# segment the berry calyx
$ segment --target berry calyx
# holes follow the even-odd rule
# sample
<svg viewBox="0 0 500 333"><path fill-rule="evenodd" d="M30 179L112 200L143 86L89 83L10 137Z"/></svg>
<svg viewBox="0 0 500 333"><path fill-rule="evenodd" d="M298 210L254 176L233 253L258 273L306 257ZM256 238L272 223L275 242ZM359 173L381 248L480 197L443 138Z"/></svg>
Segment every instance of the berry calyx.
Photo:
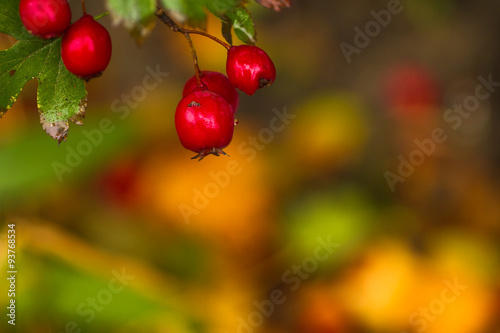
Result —
<svg viewBox="0 0 500 333"><path fill-rule="evenodd" d="M238 93L236 89L225 75L219 72L211 71L202 71L200 74L200 79L202 84L206 89L219 95L225 99L231 106L234 114L236 111L239 104L239 97ZM196 75L187 81L184 87L183 92L183 97L187 96L191 92L200 87L197 82Z"/></svg>
<svg viewBox="0 0 500 333"><path fill-rule="evenodd" d="M71 19L71 12L69 4L66 0L21 0L19 4L19 12L22 23L29 32L34 35L42 38L47 39L59 36L69 27Z"/></svg>
<svg viewBox="0 0 500 333"><path fill-rule="evenodd" d="M194 91L183 98L179 103L176 109L175 118L175 124L177 133L183 147L198 154L192 158L202 159L209 154L213 154L217 156L220 154L227 155L221 150L231 143L234 129L234 120L233 111L230 105L224 98L217 94L208 90L196 89Z"/></svg>
<svg viewBox="0 0 500 333"><path fill-rule="evenodd" d="M94 77L100 76L107 67L111 59L112 47L111 39L107 29L100 24L90 15L86 14L70 26L62 39L61 52L62 59L67 69L75 75L87 80Z"/></svg>
<svg viewBox="0 0 500 333"><path fill-rule="evenodd" d="M228 51L226 66L226 72L231 83L237 88L249 95L253 95L257 89L271 85L274 81L276 76L276 70L272 61L265 51L255 46L245 45L241 45L237 46L232 46Z"/></svg>

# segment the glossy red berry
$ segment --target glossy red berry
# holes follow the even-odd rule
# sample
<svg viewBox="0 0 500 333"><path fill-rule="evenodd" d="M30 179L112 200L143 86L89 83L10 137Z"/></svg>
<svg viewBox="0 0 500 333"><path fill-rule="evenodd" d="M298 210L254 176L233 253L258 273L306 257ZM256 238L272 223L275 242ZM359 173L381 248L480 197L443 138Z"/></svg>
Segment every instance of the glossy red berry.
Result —
<svg viewBox="0 0 500 333"><path fill-rule="evenodd" d="M85 79L89 79L101 75L108 65L110 61L112 50L112 45L110 36L106 28L94 20L91 15L85 15L70 26L62 40L61 53L62 59L67 69L73 74Z"/></svg>
<svg viewBox="0 0 500 333"><path fill-rule="evenodd" d="M56 37L60 35L69 27L71 19L71 12L67 0L21 0L19 4L19 11L21 20L26 29L32 34L46 39Z"/></svg>
<svg viewBox="0 0 500 333"><path fill-rule="evenodd" d="M236 112L237 108L239 104L239 97L238 93L236 89L225 75L219 72L211 71L202 71L200 78L202 83L206 89L217 94L224 98L232 107L233 113ZM187 81L184 87L183 92L183 98L194 90L199 87L195 75Z"/></svg>
<svg viewBox="0 0 500 333"><path fill-rule="evenodd" d="M209 154L219 155L220 154L226 154L222 150L231 142L234 128L234 120L232 108L226 100L219 95L207 90L200 90L196 89L181 100L176 108L175 119L176 130L182 145L187 149L197 153L196 157L192 157L201 159Z"/></svg>
<svg viewBox="0 0 500 333"><path fill-rule="evenodd" d="M255 46L243 45L233 46L229 49L227 58L226 69L227 74L230 81L234 86L249 95L253 95L257 89L270 85L274 82L276 75L275 67L272 61L266 53L261 49Z"/></svg>

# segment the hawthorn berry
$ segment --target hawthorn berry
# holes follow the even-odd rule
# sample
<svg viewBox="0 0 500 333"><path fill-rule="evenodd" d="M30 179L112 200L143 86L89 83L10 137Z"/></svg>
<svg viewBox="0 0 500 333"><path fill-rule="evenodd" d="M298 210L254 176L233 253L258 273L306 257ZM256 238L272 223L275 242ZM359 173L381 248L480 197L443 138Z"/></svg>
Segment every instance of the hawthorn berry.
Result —
<svg viewBox="0 0 500 333"><path fill-rule="evenodd" d="M34 35L42 38L47 39L59 36L69 27L71 19L71 11L67 0L21 0L19 4L19 12L22 23L29 32Z"/></svg>
<svg viewBox="0 0 500 333"><path fill-rule="evenodd" d="M237 46L232 46L228 51L226 66L226 72L231 83L237 88L249 95L253 95L257 89L270 85L274 82L276 75L275 67L272 61L265 51L256 46L244 45Z"/></svg>
<svg viewBox="0 0 500 333"><path fill-rule="evenodd" d="M202 71L200 75L200 79L202 84L206 89L219 95L225 99L231 106L234 114L236 111L239 104L239 97L238 93L236 89L225 75L219 72L211 71ZM194 90L199 87L197 83L196 75L187 81L184 87L183 92L183 98Z"/></svg>
<svg viewBox="0 0 500 333"><path fill-rule="evenodd" d="M196 157L192 157L201 159L209 154L219 155L220 154L226 154L221 150L231 143L234 129L234 119L232 107L223 97L211 91L200 89L195 89L194 91L183 98L177 106L175 116L175 124L177 133L183 147L197 153Z"/></svg>
<svg viewBox="0 0 500 333"><path fill-rule="evenodd" d="M111 39L107 29L100 24L90 15L86 14L68 28L62 40L61 51L62 59L67 69L75 75L87 80L101 75L108 65L111 59L112 47Z"/></svg>

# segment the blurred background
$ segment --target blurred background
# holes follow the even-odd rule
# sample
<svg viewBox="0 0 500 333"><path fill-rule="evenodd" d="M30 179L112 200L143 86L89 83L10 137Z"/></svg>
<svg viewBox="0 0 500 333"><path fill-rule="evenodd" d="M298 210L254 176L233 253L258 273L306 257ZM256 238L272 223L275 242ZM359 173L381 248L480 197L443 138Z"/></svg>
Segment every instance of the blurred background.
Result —
<svg viewBox="0 0 500 333"><path fill-rule="evenodd" d="M419 1L292 1L292 8L275 13L254 3L249 6L257 25L258 45L269 53L277 68L277 82L251 96L241 95L233 143L224 150L231 156L209 156L200 162L189 159L195 154L182 148L175 132L174 113L185 82L194 74L188 45L182 36L159 24L139 48L123 27L113 27L109 16L99 21L110 30L114 47L112 61L102 77L88 82L88 107L83 127L71 124L67 141L58 146L41 128L36 108L36 81L29 82L12 109L0 121L0 268L7 272L7 224L16 224L17 305L16 331L37 333L68 332L217 332L316 333L355 332L500 333L500 178L500 116L500 26L498 1L423 0ZM202 70L225 71L226 50L206 38L193 36ZM7 279L0 279L1 331L6 329ZM106 10L100 1L87 1L87 10L94 15ZM208 32L220 37L219 20L209 17ZM10 48L14 40L0 34L0 49ZM71 1L74 20L80 16L79 1ZM110 130L101 131L103 118Z"/></svg>

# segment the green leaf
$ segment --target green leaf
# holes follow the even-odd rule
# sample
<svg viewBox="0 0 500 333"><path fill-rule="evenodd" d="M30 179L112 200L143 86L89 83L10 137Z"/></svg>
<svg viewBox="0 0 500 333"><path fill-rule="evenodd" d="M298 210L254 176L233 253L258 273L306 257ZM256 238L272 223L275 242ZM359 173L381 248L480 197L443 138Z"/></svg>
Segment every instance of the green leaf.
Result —
<svg viewBox="0 0 500 333"><path fill-rule="evenodd" d="M244 43L253 45L256 41L256 34L255 25L253 21L252 17L249 11L245 7L241 6L237 7L232 11L227 12L226 14L232 22L235 33L238 38Z"/></svg>
<svg viewBox="0 0 500 333"><path fill-rule="evenodd" d="M241 41L247 44L255 44L256 40L256 32L254 23L250 13L245 6L245 1L239 0L204 0L206 8L222 21L222 30L224 38L228 41L229 44L233 44L228 31L232 25L236 35Z"/></svg>
<svg viewBox="0 0 500 333"><path fill-rule="evenodd" d="M23 28L18 14L19 6L19 1L9 0L2 0L0 7L0 32L14 37L18 39L32 39L37 38L30 34L27 30Z"/></svg>
<svg viewBox="0 0 500 333"><path fill-rule="evenodd" d="M184 1L182 0L162 0L163 5L169 10L178 13L183 13L184 11Z"/></svg>
<svg viewBox="0 0 500 333"><path fill-rule="evenodd" d="M218 18L223 19L223 15L227 13L228 12L234 11L234 9L242 4L242 0L204 0L204 3L208 10L218 17Z"/></svg>
<svg viewBox="0 0 500 333"><path fill-rule="evenodd" d="M218 0L212 1L208 0L204 0L205 5L208 10L221 20L222 25L221 30L222 35L231 46L232 44L232 35L231 33L233 24L231 19L226 15L226 13L234 10L234 7L240 5L241 0Z"/></svg>
<svg viewBox="0 0 500 333"><path fill-rule="evenodd" d="M48 134L59 142L66 139L69 127L69 120L81 125L86 106L86 94L85 85L83 81L69 72L65 67L60 55L61 39L42 40L28 33L21 23L18 12L19 1L13 0L2 0L0 7L0 32L10 35L18 39L17 43L6 51L0 51L0 117L11 108L27 81L37 78L38 82L37 101L38 110L42 125Z"/></svg>
<svg viewBox="0 0 500 333"><path fill-rule="evenodd" d="M221 32L222 35L228 43L230 45L232 45L233 44L232 39L232 33L231 35L232 28L232 24L231 20L229 20L226 16L224 20L220 20L222 21Z"/></svg>
<svg viewBox="0 0 500 333"><path fill-rule="evenodd" d="M204 7L204 0L161 0L166 9L170 11L175 13L174 18L182 23L185 23L190 26L200 28L204 30L206 29L206 24L207 18L206 13Z"/></svg>
<svg viewBox="0 0 500 333"><path fill-rule="evenodd" d="M155 19L154 15L156 0L107 0L107 6L112 15L114 24L117 25L123 23L126 29L128 29L132 37L140 44L151 32L155 25Z"/></svg>

